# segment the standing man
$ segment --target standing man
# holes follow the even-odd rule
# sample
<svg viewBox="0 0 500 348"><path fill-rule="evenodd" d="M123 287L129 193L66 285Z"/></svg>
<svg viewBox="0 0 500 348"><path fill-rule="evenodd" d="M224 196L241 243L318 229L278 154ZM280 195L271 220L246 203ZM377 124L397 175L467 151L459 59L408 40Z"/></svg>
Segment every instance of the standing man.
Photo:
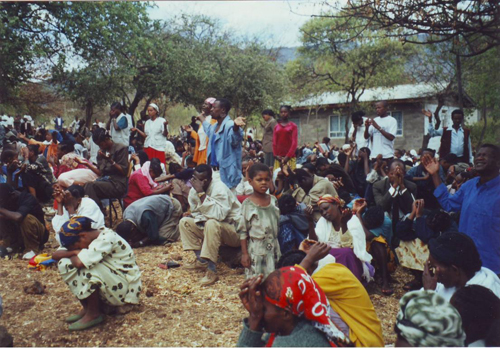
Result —
<svg viewBox="0 0 500 348"><path fill-rule="evenodd" d="M233 121L228 114L231 108L231 104L227 99L221 98L215 100L211 115L218 122L212 125L201 115L199 116L203 123L203 127L209 139L207 154L208 163L214 171L219 171L221 180L229 189L234 190L241 180L243 130L240 128L245 126L245 118L239 117Z"/></svg>
<svg viewBox="0 0 500 348"><path fill-rule="evenodd" d="M463 233L472 238L479 252L483 266L488 268L496 274L500 274L500 177L499 173L500 167L500 147L490 144L483 144L479 149L474 159L474 167L478 176L464 183L454 195L450 195L439 174L440 165L436 158L425 155L422 159L422 163L431 177L436 188L434 194L445 211L460 212L459 232Z"/></svg>
<svg viewBox="0 0 500 348"><path fill-rule="evenodd" d="M377 116L375 119L367 119L365 122L365 127L364 138L368 139L372 136L371 149L371 160L375 159L380 154L382 155L383 159L388 160L392 159L394 155L394 141L397 130L397 120L391 116L387 115L387 101L380 101L375 104Z"/></svg>
<svg viewBox="0 0 500 348"><path fill-rule="evenodd" d="M203 164L196 167L191 181L192 185L188 199L192 215L180 219L179 227L184 251L193 251L196 256L195 262L184 267L193 270L206 270L205 277L201 279L201 285L206 286L213 284L218 280L216 269L219 247L223 244L233 247L240 247L240 238L236 231L241 219L241 206L233 193L218 178L212 178L212 171L209 165Z"/></svg>
<svg viewBox="0 0 500 348"><path fill-rule="evenodd" d="M348 133L350 141L355 143L357 145L355 148L355 156L358 156L358 151L362 148L369 148L369 139L365 139L364 135L365 131L365 121L368 119L365 117L365 112L361 110L352 113L351 118L352 124Z"/></svg>
<svg viewBox="0 0 500 348"><path fill-rule="evenodd" d="M457 157L457 162L469 163L473 163L470 135L470 130L462 127L462 125L464 118L464 113L460 108L453 111L451 116L453 124L451 128L446 127L436 130L432 123L432 114L428 109L427 111L423 110L424 115L428 117L429 121L428 132L431 137L441 136L441 144L438 152L440 157L443 158L451 153L455 154Z"/></svg>
<svg viewBox="0 0 500 348"><path fill-rule="evenodd" d="M54 120L55 128L57 131L61 131L63 129L63 125L64 121L60 115L58 115Z"/></svg>
<svg viewBox="0 0 500 348"><path fill-rule="evenodd" d="M122 105L118 102L114 102L111 106L109 114L110 117L106 125L106 129L110 130L111 139L116 143L124 145L128 148L130 139L130 130L132 126L126 114L122 112Z"/></svg>
<svg viewBox="0 0 500 348"><path fill-rule="evenodd" d="M274 112L271 109L267 109L262 112L262 116L263 120L261 121L261 125L263 129L264 134L263 135L262 141L264 156L264 163L266 166L271 167L274 165L273 142L273 138L274 128L277 123Z"/></svg>

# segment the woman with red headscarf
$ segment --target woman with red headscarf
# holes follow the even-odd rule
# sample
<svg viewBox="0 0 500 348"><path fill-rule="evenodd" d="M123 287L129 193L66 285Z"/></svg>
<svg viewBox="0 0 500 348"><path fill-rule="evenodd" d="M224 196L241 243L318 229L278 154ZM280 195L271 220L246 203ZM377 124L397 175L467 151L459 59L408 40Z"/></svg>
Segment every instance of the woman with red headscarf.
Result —
<svg viewBox="0 0 500 348"><path fill-rule="evenodd" d="M241 287L240 298L250 315L244 320L243 327L237 346L257 347L262 346L302 346L325 347L347 346L352 344L342 331L334 324L330 318L331 309L324 293L312 277L300 267L285 267L271 273L261 285L262 275L246 280ZM263 337L263 329L270 334Z"/></svg>

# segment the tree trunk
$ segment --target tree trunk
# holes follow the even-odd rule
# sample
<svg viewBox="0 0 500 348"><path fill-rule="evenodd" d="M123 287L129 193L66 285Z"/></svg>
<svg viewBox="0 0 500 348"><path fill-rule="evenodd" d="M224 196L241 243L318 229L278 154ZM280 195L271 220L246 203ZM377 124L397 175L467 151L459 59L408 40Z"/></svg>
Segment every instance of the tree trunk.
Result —
<svg viewBox="0 0 500 348"><path fill-rule="evenodd" d="M462 71L461 58L459 54L456 54L456 66L457 80L458 96L458 100L459 106L462 110L464 106L463 97L462 75Z"/></svg>
<svg viewBox="0 0 500 348"><path fill-rule="evenodd" d="M482 118L484 122L480 137L478 142L476 146L475 147L477 150L482 144L482 142L484 138L487 127L487 112L486 103L483 102L483 106L481 114L482 114Z"/></svg>
<svg viewBox="0 0 500 348"><path fill-rule="evenodd" d="M90 98L88 98L85 107L86 122L86 126L90 128L91 128L93 112L93 100Z"/></svg>
<svg viewBox="0 0 500 348"><path fill-rule="evenodd" d="M128 113L132 116L133 119L135 111L139 103L144 97L145 96L144 93L137 91L132 102L131 103L128 109Z"/></svg>

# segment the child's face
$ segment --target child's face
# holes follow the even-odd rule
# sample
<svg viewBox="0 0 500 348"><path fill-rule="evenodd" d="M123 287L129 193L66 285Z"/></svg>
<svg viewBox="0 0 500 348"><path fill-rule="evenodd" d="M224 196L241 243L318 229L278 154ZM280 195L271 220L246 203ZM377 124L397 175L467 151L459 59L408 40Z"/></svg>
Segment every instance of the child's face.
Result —
<svg viewBox="0 0 500 348"><path fill-rule="evenodd" d="M253 179L249 179L249 184L253 187L254 191L259 193L261 194L265 194L269 188L271 177L270 178L270 173L266 171L262 171L257 173Z"/></svg>

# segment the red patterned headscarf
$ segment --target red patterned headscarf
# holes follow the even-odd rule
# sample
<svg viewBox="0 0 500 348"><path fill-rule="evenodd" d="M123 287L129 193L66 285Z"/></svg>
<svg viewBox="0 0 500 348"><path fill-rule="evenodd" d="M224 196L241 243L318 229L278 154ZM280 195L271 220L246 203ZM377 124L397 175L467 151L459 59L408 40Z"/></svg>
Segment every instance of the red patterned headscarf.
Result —
<svg viewBox="0 0 500 348"><path fill-rule="evenodd" d="M337 194L337 196L333 196L329 194L323 196L321 196L318 201L317 204L318 206L324 203L338 204L340 207L344 207L345 203L345 201L341 199Z"/></svg>
<svg viewBox="0 0 500 348"><path fill-rule="evenodd" d="M300 317L304 316L307 320L311 321L316 328L325 333L329 341L335 346L344 346L350 344L349 340L335 325L331 320L329 315L330 307L327 298L322 290L309 274L299 267L295 267L291 266L282 268L270 274L265 281L265 300L278 307L289 311L294 315Z"/></svg>

